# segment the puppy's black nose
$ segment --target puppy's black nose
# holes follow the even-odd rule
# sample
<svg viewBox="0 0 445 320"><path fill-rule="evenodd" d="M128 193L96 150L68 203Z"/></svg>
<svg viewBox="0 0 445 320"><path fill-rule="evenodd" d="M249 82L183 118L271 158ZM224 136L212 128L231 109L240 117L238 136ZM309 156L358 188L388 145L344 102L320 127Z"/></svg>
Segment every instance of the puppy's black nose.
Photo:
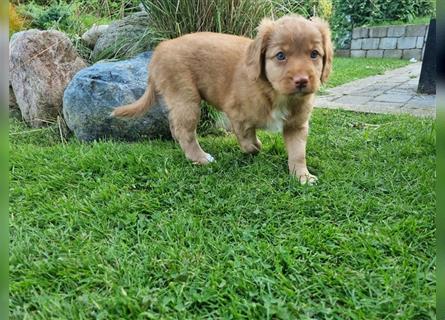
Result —
<svg viewBox="0 0 445 320"><path fill-rule="evenodd" d="M292 78L294 79L293 80L296 88L305 88L307 85L309 81L308 77L306 76L296 76Z"/></svg>

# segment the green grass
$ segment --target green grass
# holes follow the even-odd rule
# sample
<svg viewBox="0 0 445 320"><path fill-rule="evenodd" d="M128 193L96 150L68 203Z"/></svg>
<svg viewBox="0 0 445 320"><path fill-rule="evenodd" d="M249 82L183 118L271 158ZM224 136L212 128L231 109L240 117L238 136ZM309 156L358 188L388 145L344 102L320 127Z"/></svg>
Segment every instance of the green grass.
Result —
<svg viewBox="0 0 445 320"><path fill-rule="evenodd" d="M431 17L429 16L426 16L422 17L415 17L409 21L399 20L388 20L376 22L364 25L364 26L369 27L378 26L382 26L403 25L412 25L429 24Z"/></svg>
<svg viewBox="0 0 445 320"><path fill-rule="evenodd" d="M208 166L194 166L186 161L178 146L172 142L155 140L136 143L101 142L84 144L72 139L66 144L60 143L56 129L33 131L12 120L10 132L10 319L17 319L306 319L435 319L435 128L433 120L405 116L373 115L318 109L313 116L308 147L308 168L321 179L315 187L302 186L287 174L286 154L282 139L278 134L260 133L265 149L256 157L242 155L233 136L208 136L200 139L203 148L215 156L218 162Z"/></svg>
<svg viewBox="0 0 445 320"><path fill-rule="evenodd" d="M382 74L386 71L405 66L409 64L410 62L406 60L396 59L363 58L355 58L335 57L333 67L333 71L327 84L327 87L334 87L355 80L375 75Z"/></svg>

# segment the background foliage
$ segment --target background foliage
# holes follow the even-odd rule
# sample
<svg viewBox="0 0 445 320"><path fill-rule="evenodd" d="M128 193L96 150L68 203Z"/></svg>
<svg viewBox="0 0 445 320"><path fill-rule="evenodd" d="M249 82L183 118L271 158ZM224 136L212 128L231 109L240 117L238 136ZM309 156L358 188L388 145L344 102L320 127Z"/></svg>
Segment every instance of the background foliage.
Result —
<svg viewBox="0 0 445 320"><path fill-rule="evenodd" d="M263 0L239 0L235 1L217 0L142 0L141 2L149 13L152 20L153 28L167 38L173 38L191 32L207 31L220 32L249 36L253 36L256 28L263 17L272 17L276 18L289 13L298 13L308 17L315 14L323 17L329 19L332 12L332 5L330 0L312 0L308 1L292 0L269 1Z"/></svg>
<svg viewBox="0 0 445 320"><path fill-rule="evenodd" d="M105 24L138 10L141 3L150 14L151 23L149 35L155 38L154 44L166 38L172 38L189 32L204 31L222 32L250 36L255 35L255 28L264 16L276 18L288 13L297 13L307 17L317 15L329 21L333 30L334 41L338 47L343 47L348 40L349 34L353 27L364 25L370 25L395 21L409 23L414 21L420 17L430 17L435 15L435 2L431 0L308 0L168 0L89 0L44 0L24 1L16 0L11 2L16 5L18 14L11 13L10 31L15 32L28 27L23 21L29 21L32 27L43 29L56 29L66 32L78 45L81 34L94 24ZM112 52L109 57L116 57Z"/></svg>
<svg viewBox="0 0 445 320"><path fill-rule="evenodd" d="M343 47L348 38L348 33L355 27L366 25L372 25L384 23L391 24L398 24L399 22L410 23L414 22L419 17L428 17L435 16L436 9L434 0L399 0L395 1L391 0L333 0L333 13L330 20L331 27L333 30L334 40L338 47Z"/></svg>

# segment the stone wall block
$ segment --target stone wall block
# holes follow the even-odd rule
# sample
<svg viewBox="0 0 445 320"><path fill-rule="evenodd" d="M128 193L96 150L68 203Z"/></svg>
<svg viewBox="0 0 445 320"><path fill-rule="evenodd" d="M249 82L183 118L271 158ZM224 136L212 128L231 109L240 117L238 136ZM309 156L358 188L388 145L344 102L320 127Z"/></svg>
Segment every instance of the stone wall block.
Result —
<svg viewBox="0 0 445 320"><path fill-rule="evenodd" d="M409 25L407 26L406 27L406 36L409 37L425 36L427 27L426 25Z"/></svg>
<svg viewBox="0 0 445 320"><path fill-rule="evenodd" d="M366 50L351 50L351 57L356 58L361 57L365 57L366 55Z"/></svg>
<svg viewBox="0 0 445 320"><path fill-rule="evenodd" d="M397 46L398 49L412 49L416 48L417 37L402 37L398 39Z"/></svg>
<svg viewBox="0 0 445 320"><path fill-rule="evenodd" d="M382 38L380 41L379 48L382 49L396 49L397 45L397 38Z"/></svg>
<svg viewBox="0 0 445 320"><path fill-rule="evenodd" d="M387 35L389 37L401 37L405 35L405 26L391 26L387 28L389 29L388 30Z"/></svg>
<svg viewBox="0 0 445 320"><path fill-rule="evenodd" d="M369 37L374 38L379 38L386 37L387 35L387 33L388 27L373 27L369 29Z"/></svg>
<svg viewBox="0 0 445 320"><path fill-rule="evenodd" d="M378 49L380 40L380 38L367 38L362 40L362 49Z"/></svg>
<svg viewBox="0 0 445 320"><path fill-rule="evenodd" d="M384 50L368 50L366 56L368 58L382 58L383 56L383 54Z"/></svg>

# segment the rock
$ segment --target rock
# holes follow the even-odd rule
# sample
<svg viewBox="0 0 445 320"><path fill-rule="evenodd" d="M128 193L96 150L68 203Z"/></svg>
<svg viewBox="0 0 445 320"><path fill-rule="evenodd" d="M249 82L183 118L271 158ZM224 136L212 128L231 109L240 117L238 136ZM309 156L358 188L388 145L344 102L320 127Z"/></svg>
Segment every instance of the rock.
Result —
<svg viewBox="0 0 445 320"><path fill-rule="evenodd" d="M115 107L133 102L143 95L146 88L148 75L147 68L152 52L146 52L129 60L97 63L77 73L65 91L63 102L63 114L68 127L73 131L77 138L83 141L91 141L99 139L113 138L119 140L127 140L131 141L149 138L171 137L168 119L168 113L162 101L153 106L147 114L141 118L131 119L120 119L111 117L110 114Z"/></svg>
<svg viewBox="0 0 445 320"><path fill-rule="evenodd" d="M99 37L108 29L109 25L93 25L90 29L83 34L81 38L89 48L94 48L95 45Z"/></svg>
<svg viewBox="0 0 445 320"><path fill-rule="evenodd" d="M9 116L20 120L22 119L21 112L19 108L11 85L9 83Z"/></svg>
<svg viewBox="0 0 445 320"><path fill-rule="evenodd" d="M147 34L148 24L148 14L145 12L138 12L120 20L113 22L97 40L97 41L91 56L93 60L100 60L101 58L109 56L109 53L122 53L126 52L134 46ZM143 49L148 51L150 43L142 44Z"/></svg>
<svg viewBox="0 0 445 320"><path fill-rule="evenodd" d="M85 62L78 56L71 42L63 33L56 31L27 30L14 35L10 43L9 60L9 75L13 91L23 119L33 127L39 127L55 121L62 108L63 93L68 83L75 73L86 66Z"/></svg>

